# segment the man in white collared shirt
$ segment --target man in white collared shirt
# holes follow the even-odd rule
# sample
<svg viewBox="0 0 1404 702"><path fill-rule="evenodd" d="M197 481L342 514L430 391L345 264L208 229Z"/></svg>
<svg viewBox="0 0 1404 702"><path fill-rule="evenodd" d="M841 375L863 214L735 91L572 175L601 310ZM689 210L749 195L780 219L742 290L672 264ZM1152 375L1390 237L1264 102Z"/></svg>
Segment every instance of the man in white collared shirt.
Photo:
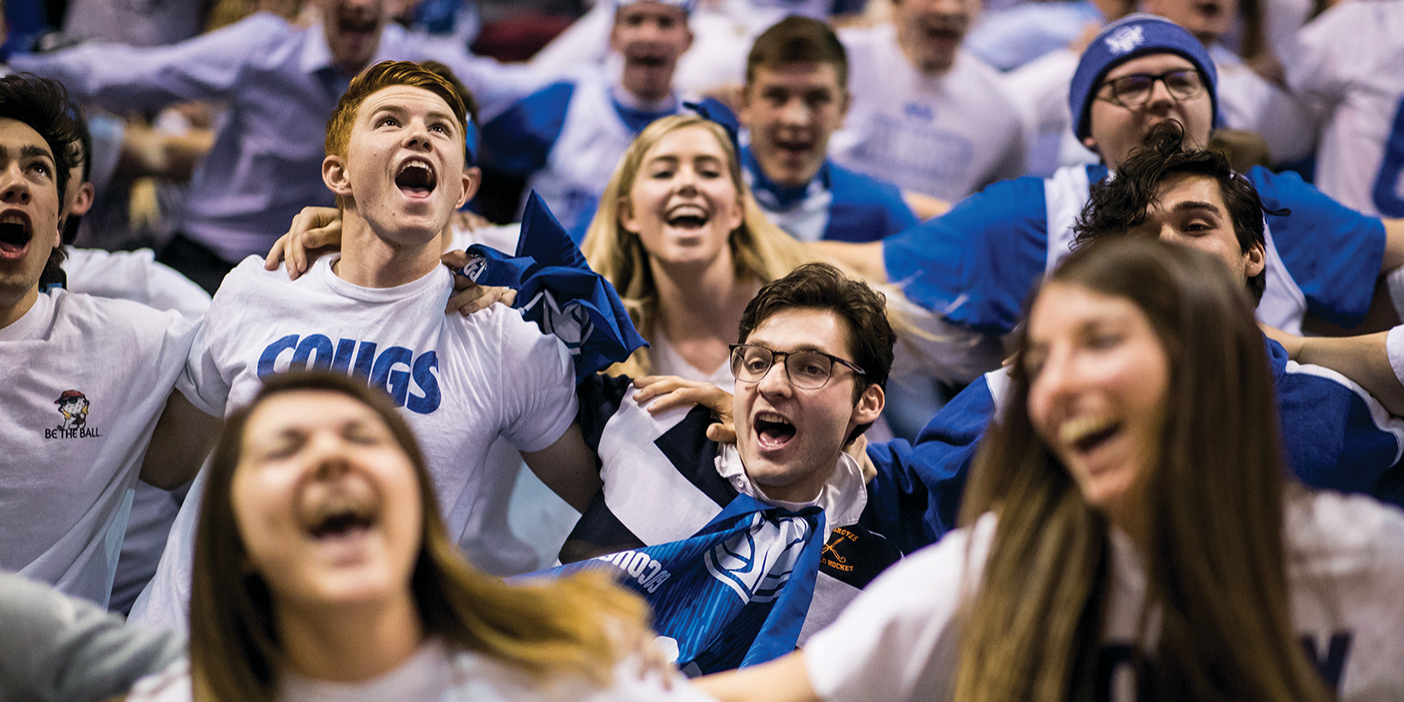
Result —
<svg viewBox="0 0 1404 702"><path fill-rule="evenodd" d="M824 510L824 543L812 600L797 643L832 620L863 587L902 555L887 535L869 527L871 510L894 508L891 486L865 482L862 467L844 448L862 456L862 432L881 415L895 336L886 318L883 297L825 264L809 264L764 287L746 308L730 364L737 380L731 405L735 420L736 445L715 444L706 437L713 416L706 407L679 408L653 415L646 406L657 392L636 389L628 378L600 376L579 386L581 430L600 458L602 487L561 550L564 563L690 538L742 495L795 512L816 505Z"/></svg>

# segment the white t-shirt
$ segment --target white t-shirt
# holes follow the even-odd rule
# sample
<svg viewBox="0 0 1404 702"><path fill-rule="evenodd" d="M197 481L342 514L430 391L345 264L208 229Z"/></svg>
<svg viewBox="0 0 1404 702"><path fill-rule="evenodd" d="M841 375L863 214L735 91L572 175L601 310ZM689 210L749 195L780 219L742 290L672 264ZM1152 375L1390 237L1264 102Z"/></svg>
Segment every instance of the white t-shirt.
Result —
<svg viewBox="0 0 1404 702"><path fill-rule="evenodd" d="M199 393L191 401L216 415L248 403L263 385L260 377L299 365L370 377L371 384L387 390L414 431L429 467L448 529L470 560L496 561L496 542L511 537L504 520L488 520L491 505L507 503L513 481L485 476L484 464L491 444L501 435L523 451L542 451L560 438L575 419L574 372L568 351L555 336L546 336L512 309L498 304L466 318L443 312L452 288L452 273L442 265L418 280L394 288L374 289L348 284L331 270L339 255L323 256L297 281L289 281L285 270L265 271L260 257L247 258L224 279L191 351L187 371ZM185 628L197 500L185 501L153 584L133 608L133 620L180 629ZM204 480L198 477L190 494L200 494Z"/></svg>
<svg viewBox="0 0 1404 702"><path fill-rule="evenodd" d="M1318 150L1315 183L1322 191L1348 206L1371 215L1404 216L1404 149L1398 149L1392 158L1385 159L1387 142L1404 138L1404 51L1404 3L1399 0L1364 0L1340 3L1301 29L1296 57L1287 62L1287 79L1292 88L1327 112Z"/></svg>
<svg viewBox="0 0 1404 702"><path fill-rule="evenodd" d="M636 663L627 660L616 669L610 686L602 689L582 679L558 677L543 684L513 666L486 655L470 651L454 651L439 640L429 640L408 660L392 671L361 683L338 683L314 680L291 673L284 674L280 702L380 702L391 699L406 702L558 702L652 701L703 702L711 699L692 688L683 678L673 681L671 690L665 690L657 673L642 674ZM129 702L187 702L193 698L188 661L179 661L164 672L139 681L128 698Z"/></svg>
<svg viewBox="0 0 1404 702"><path fill-rule="evenodd" d="M1293 621L1307 649L1342 702L1404 699L1404 597L1404 513L1366 498L1319 492L1285 509ZM971 528L951 532L940 542L906 558L865 589L833 626L812 636L805 650L808 678L824 700L935 700L951 698L959 655L957 615L964 594L978 587L995 528L995 517L986 514ZM1134 642L1146 580L1134 548L1125 536L1114 531L1106 630L1107 650ZM1108 686L1125 671L1112 664L1099 684Z"/></svg>
<svg viewBox="0 0 1404 702"><path fill-rule="evenodd" d="M66 287L69 291L103 297L131 300L162 310L175 310L190 318L197 318L204 314L210 303L210 295L203 289L173 269L154 260L154 253L149 249L116 252L97 249L70 248L63 264L67 277Z"/></svg>
<svg viewBox="0 0 1404 702"><path fill-rule="evenodd" d="M4 392L0 394L0 412L7 420L0 437L0 568L15 570L27 578L56 585L63 592L106 606L130 505L127 493L136 481L153 430L182 371L195 333L194 324L174 312L161 312L139 304L55 290L42 295L22 318L0 330L0 351L7 369Z"/></svg>
<svg viewBox="0 0 1404 702"><path fill-rule="evenodd" d="M655 339L650 342L650 356L653 366L653 375L671 375L690 380L710 383L728 392L734 392L735 379L730 370L729 361L725 361L718 367L709 373L697 368L680 355L661 334L655 334Z"/></svg>
<svg viewBox="0 0 1404 702"><path fill-rule="evenodd" d="M832 136L829 151L834 160L843 166L895 183L900 187L955 202L994 181L1020 176L1025 170L1025 147L1022 120L1011 99L1007 96L996 71L971 54L960 50L951 69L933 77L919 73L901 52L893 25L886 24L868 28L844 30L838 34L849 54L851 105L844 127Z"/></svg>

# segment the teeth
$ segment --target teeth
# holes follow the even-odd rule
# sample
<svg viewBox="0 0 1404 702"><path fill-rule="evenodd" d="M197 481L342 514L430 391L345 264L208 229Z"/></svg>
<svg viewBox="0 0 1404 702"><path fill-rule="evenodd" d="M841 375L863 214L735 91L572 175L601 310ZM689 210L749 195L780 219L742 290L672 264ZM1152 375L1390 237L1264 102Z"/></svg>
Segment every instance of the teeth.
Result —
<svg viewBox="0 0 1404 702"><path fill-rule="evenodd" d="M1065 444L1072 445L1090 436L1106 430L1115 425L1116 421L1110 416L1085 416L1075 418L1063 423L1059 428L1059 438Z"/></svg>
<svg viewBox="0 0 1404 702"><path fill-rule="evenodd" d="M756 418L760 421L764 421L774 423L790 424L788 419L775 413L769 412L762 412L757 414Z"/></svg>
<svg viewBox="0 0 1404 702"><path fill-rule="evenodd" d="M14 213L8 213L0 217L0 224L17 224L22 225L26 223L26 219L21 215Z"/></svg>

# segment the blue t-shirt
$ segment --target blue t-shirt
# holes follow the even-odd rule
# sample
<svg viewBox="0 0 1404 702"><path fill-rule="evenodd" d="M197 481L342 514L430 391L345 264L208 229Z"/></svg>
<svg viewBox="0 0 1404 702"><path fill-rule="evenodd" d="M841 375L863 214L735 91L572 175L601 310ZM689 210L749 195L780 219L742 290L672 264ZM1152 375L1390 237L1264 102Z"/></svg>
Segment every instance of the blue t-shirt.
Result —
<svg viewBox="0 0 1404 702"><path fill-rule="evenodd" d="M884 259L889 280L903 287L909 298L955 322L986 333L1002 334L1012 330L1020 317L1023 301L1034 284L1070 251L1072 223L1088 199L1088 185L1107 176L1105 165L1065 167L1047 179L1028 177L998 182L957 204L949 213L884 240ZM1340 205L1292 173L1276 174L1257 166L1247 173L1268 210L1290 209L1291 215L1267 215L1267 290L1258 309L1258 319L1289 331L1299 331L1302 316L1307 312L1344 327L1356 326L1367 312L1383 258L1385 239L1383 222Z"/></svg>

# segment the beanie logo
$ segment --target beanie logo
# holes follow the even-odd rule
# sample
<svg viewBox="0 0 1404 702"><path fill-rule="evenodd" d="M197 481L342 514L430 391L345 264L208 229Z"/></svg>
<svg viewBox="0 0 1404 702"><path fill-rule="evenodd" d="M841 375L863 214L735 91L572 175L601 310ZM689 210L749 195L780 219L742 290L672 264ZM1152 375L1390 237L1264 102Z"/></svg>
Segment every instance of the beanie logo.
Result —
<svg viewBox="0 0 1404 702"><path fill-rule="evenodd" d="M1108 49L1113 53L1119 55L1128 53L1144 43L1143 27L1137 25L1125 27L1109 36L1105 40Z"/></svg>

